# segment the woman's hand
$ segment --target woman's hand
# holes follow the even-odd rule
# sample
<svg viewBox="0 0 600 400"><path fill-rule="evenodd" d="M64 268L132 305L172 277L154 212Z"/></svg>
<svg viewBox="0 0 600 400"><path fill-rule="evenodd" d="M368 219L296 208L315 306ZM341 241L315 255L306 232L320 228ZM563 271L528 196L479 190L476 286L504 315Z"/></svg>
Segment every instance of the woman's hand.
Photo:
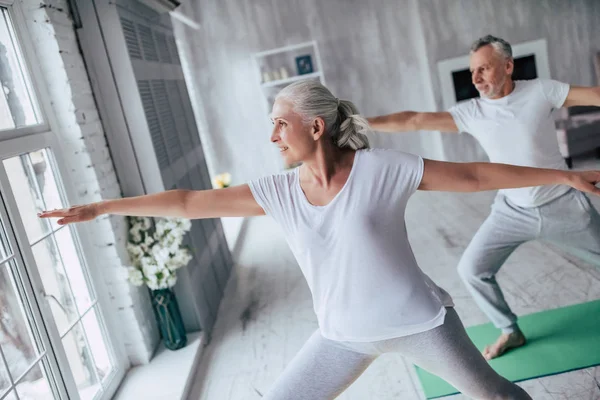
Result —
<svg viewBox="0 0 600 400"><path fill-rule="evenodd" d="M588 171L571 171L568 180L568 184L579 191L600 195L600 188L594 186L600 182L600 171L590 170Z"/></svg>
<svg viewBox="0 0 600 400"><path fill-rule="evenodd" d="M65 225L70 223L83 222L89 221L94 219L100 214L99 203L92 203L87 205L73 206L68 208L57 210L39 212L37 217L44 218L60 218L57 222L60 225Z"/></svg>

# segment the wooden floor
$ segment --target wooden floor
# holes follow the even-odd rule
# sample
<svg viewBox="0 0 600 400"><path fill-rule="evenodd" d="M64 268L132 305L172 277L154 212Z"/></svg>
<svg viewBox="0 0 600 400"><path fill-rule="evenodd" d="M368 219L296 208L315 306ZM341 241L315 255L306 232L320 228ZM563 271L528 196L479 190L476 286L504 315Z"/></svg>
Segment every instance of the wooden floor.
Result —
<svg viewBox="0 0 600 400"><path fill-rule="evenodd" d="M317 326L308 288L292 255L281 235L278 226L267 216L249 221L236 268L228 284L210 345L206 347L189 400L259 400ZM488 213L494 193L457 194L417 192L410 201L407 211L407 223L411 244L421 268L436 282L452 294L458 312L466 326L488 322L468 294L456 274L456 266L462 252ZM534 242L523 246L507 261L498 278L513 309L518 315L600 299L600 271L546 244ZM397 355L387 354L377 359L368 369L339 399L353 400L424 399L412 366ZM518 383L537 400L565 399L572 400L600 400L600 366ZM456 395L447 399L462 399L467 397ZM595 206L600 209L600 199L595 198Z"/></svg>

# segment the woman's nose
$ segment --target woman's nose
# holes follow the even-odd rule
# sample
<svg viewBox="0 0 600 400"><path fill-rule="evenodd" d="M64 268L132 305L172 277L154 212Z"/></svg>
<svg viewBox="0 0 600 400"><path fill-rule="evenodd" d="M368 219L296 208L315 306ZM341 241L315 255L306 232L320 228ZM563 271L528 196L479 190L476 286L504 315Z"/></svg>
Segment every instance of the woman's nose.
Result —
<svg viewBox="0 0 600 400"><path fill-rule="evenodd" d="M271 134L270 138L271 142L275 143L276 142L279 140L279 135L278 135L276 127L274 127Z"/></svg>

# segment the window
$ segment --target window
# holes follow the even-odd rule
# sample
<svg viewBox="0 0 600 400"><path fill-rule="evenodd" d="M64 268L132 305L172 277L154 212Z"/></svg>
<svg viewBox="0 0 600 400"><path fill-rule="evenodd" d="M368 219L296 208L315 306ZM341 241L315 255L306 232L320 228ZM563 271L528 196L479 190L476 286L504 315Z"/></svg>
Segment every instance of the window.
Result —
<svg viewBox="0 0 600 400"><path fill-rule="evenodd" d="M43 295L50 305L51 314L44 317L52 319L57 329L80 395L85 399L93 399L100 389L102 379L109 376L113 365L100 326L98 304L86 273L87 268L79 250L77 240L71 226L59 226L54 222L38 219L36 215L42 209L63 208L57 176L50 149L42 149L2 160L10 186L27 238L27 241L43 285Z"/></svg>
<svg viewBox="0 0 600 400"><path fill-rule="evenodd" d="M0 132L0 399L95 399L102 400L110 398L124 374L122 360L113 347L76 226L58 226L56 222L37 218L37 212L66 206L66 195L59 167L56 138L45 121L43 104L35 89L35 82L27 66L23 39L19 34L17 8L0 6Z"/></svg>

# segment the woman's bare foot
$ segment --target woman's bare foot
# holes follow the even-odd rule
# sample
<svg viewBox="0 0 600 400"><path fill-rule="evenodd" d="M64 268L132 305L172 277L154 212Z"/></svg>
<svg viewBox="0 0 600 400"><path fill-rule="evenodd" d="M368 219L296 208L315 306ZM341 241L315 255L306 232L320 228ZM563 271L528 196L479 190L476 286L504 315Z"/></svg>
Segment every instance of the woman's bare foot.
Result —
<svg viewBox="0 0 600 400"><path fill-rule="evenodd" d="M486 347L482 353L484 357L488 360L498 357L505 353L508 349L516 348L522 346L526 343L526 339L523 333L519 329L518 331L512 332L508 334L503 333L499 337L495 343Z"/></svg>

